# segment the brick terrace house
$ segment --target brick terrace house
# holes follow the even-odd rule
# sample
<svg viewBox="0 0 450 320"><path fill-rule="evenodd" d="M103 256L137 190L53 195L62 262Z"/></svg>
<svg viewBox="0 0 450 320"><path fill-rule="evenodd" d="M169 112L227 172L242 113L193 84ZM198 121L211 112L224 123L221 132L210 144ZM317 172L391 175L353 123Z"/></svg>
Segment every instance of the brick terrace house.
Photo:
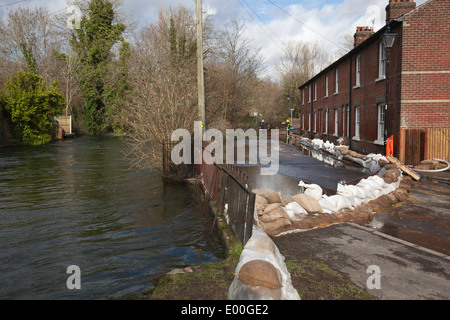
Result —
<svg viewBox="0 0 450 320"><path fill-rule="evenodd" d="M450 161L449 141L450 127L450 0L431 0L419 6L411 0L389 0L386 10L386 25L375 33L371 27L358 27L355 34L355 47L345 55L299 87L301 97L300 116L301 129L305 136L317 137L336 143L339 138L344 138L352 150L367 153L385 153L385 126L387 126L387 137L394 136L394 156L407 164L416 164L425 158L437 158ZM387 68L387 56L382 37L388 28L397 35L393 46L389 51L390 63ZM388 86L388 107L386 111L386 94L387 82ZM386 75L386 69L389 69L388 82Z"/></svg>

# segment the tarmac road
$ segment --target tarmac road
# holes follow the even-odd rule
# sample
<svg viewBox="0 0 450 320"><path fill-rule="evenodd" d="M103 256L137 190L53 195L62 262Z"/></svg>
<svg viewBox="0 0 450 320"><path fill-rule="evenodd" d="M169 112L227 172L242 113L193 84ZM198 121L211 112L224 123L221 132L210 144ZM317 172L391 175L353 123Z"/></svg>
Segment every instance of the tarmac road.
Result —
<svg viewBox="0 0 450 320"><path fill-rule="evenodd" d="M389 236L375 230L351 224L342 224L314 230L287 234L273 239L282 254L289 259L311 258L321 260L335 270L345 274L357 285L365 289L371 294L380 299L387 300L445 300L450 299L450 257ZM379 274L368 272L370 268L378 268ZM373 277L378 277L378 281Z"/></svg>

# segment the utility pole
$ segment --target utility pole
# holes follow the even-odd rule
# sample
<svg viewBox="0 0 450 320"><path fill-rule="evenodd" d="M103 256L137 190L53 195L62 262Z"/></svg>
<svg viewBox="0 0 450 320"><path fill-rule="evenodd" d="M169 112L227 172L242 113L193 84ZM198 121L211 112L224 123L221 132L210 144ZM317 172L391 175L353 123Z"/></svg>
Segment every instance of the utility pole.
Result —
<svg viewBox="0 0 450 320"><path fill-rule="evenodd" d="M203 55L203 39L202 16L202 0L196 0L196 7L197 29L197 58L198 80L198 104L199 122L200 120L205 128L206 126L206 116L205 99L204 78Z"/></svg>

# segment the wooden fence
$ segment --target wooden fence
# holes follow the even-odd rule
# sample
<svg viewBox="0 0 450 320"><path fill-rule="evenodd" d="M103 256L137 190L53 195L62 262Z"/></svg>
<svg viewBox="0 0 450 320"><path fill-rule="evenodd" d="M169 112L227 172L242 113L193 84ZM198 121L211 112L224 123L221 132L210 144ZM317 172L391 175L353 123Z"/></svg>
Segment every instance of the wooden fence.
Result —
<svg viewBox="0 0 450 320"><path fill-rule="evenodd" d="M420 163L420 161L427 159L440 159L450 161L450 128L428 128L426 129L402 129L401 134L401 148L400 160L407 165L416 165Z"/></svg>

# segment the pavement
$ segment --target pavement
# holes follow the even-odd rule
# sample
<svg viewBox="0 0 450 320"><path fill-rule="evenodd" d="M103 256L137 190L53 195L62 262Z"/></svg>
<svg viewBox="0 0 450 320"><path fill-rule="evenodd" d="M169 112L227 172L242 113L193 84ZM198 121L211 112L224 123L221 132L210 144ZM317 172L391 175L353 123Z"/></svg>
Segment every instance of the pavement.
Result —
<svg viewBox="0 0 450 320"><path fill-rule="evenodd" d="M450 171L438 173L420 173L422 179L415 183L408 200L374 214L374 223L369 226L361 226L349 223L333 225L325 228L288 233L273 239L283 255L293 259L312 258L321 260L335 270L344 273L356 284L378 298L384 300L446 300L450 298ZM321 154L311 157L305 157L302 151L291 145L281 143L280 148L280 168L277 176L260 176L258 167L244 167L256 186L281 191L284 199L298 193L298 181L302 180L308 183L316 183L324 188L327 193L333 193L339 181L358 178L368 174L366 170L345 163L323 158ZM368 269L375 266L379 272L380 288L372 288L371 283L379 275L370 273Z"/></svg>
<svg viewBox="0 0 450 320"><path fill-rule="evenodd" d="M445 300L450 299L450 257L390 236L375 230L352 224L341 224L315 230L288 234L273 239L282 254L296 259L311 258L323 261L333 269L347 275L353 283L365 289L374 296L383 300ZM377 270L379 274L379 282L374 278L378 276L371 270Z"/></svg>
<svg viewBox="0 0 450 320"><path fill-rule="evenodd" d="M283 255L296 259L311 258L321 260L334 269L347 275L353 283L363 288L376 297L383 300L450 300L450 185L444 183L450 176L450 171L433 175L433 179L423 178L417 182L406 201L384 210L375 215L374 219L382 224L377 228L348 224L336 224L325 228L287 234L273 239ZM379 288L373 288L375 274L367 272L370 266L378 268L380 284Z"/></svg>

